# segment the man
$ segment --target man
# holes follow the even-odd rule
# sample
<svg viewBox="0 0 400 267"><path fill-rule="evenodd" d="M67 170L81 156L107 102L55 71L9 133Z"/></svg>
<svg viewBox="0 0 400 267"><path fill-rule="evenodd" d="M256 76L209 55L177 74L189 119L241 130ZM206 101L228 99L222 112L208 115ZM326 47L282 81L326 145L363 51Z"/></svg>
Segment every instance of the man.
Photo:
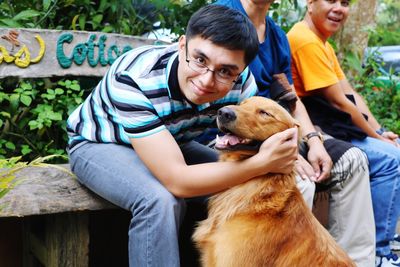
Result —
<svg viewBox="0 0 400 267"><path fill-rule="evenodd" d="M133 213L129 231L129 266L179 266L178 231L185 209L185 198L207 195L241 183L258 175L271 172L286 173L293 167L297 152L296 129L290 129L276 135L264 142L256 155L242 162L215 162L217 157L214 151L191 140L214 122L216 110L222 105L236 103L256 93L256 86L247 66L257 53L258 45L256 32L250 21L239 12L220 6L208 6L201 9L192 16L187 27L186 35L180 37L178 44L166 47L150 46L134 49L118 58L106 75L82 105L72 113L68 120L70 162L73 170L83 184L104 198Z"/></svg>
<svg viewBox="0 0 400 267"><path fill-rule="evenodd" d="M389 242L393 239L400 210L400 196L399 192L400 176L399 169L400 151L395 144L395 140L398 136L391 132L385 132L380 135L376 133L380 126L373 116L360 96L351 87L341 69L333 49L327 41L332 34L338 31L348 16L350 0L344 0L307 0L307 11L304 20L294 25L287 35L289 40L292 56L292 70L294 85L298 94L306 106L312 121L334 137L350 142L365 152L369 160L370 178L373 206L376 228L376 266L400 266L400 260L390 250Z"/></svg>
<svg viewBox="0 0 400 267"><path fill-rule="evenodd" d="M313 136L316 131L310 120L302 101L298 100L293 113L294 117L300 122L303 136L311 135L307 142L308 148L307 159L309 163L300 156L296 165L297 171L302 177L316 181L319 185L329 188L330 192L329 215L328 230L336 240L359 266L374 266L375 240L374 223L369 184L369 177L367 161L365 155L360 150L345 142L325 136L325 141L321 142L317 135ZM257 31L260 44L257 56L250 64L250 69L255 77L259 90L258 94L267 97L281 94L275 92L273 75L279 73L285 73L292 87L292 81L289 44L285 32L277 26L271 18L265 16L274 0L260 0L256 1L240 0L220 0L215 3L225 5L240 11L249 17ZM334 163L333 169L329 168L331 157Z"/></svg>

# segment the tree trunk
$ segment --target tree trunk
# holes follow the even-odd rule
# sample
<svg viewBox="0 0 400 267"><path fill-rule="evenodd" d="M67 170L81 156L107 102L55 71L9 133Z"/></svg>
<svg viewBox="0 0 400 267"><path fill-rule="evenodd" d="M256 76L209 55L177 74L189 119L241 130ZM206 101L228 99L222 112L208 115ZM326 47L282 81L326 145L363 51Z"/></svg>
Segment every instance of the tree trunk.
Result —
<svg viewBox="0 0 400 267"><path fill-rule="evenodd" d="M338 47L338 56L341 61L344 56L344 52L350 50L358 54L362 58L364 50L368 44L368 32L376 26L376 13L378 4L378 0L358 0L351 4L348 18L343 28L339 32L335 34L334 39Z"/></svg>

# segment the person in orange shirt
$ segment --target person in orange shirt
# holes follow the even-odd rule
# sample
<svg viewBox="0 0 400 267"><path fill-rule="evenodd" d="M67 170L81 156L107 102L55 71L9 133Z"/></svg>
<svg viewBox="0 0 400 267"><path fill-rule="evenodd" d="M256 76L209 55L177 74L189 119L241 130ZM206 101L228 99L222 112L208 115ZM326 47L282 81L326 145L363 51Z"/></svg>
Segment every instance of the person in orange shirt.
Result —
<svg viewBox="0 0 400 267"><path fill-rule="evenodd" d="M399 137L392 132L384 131L381 126L371 113L361 96L351 87L342 70L333 49L327 40L333 33L337 32L344 23L349 13L350 0L307 0L307 11L304 20L294 25L287 35L291 50L293 83L297 92L306 107L312 121L319 126L325 132L336 138L350 142L365 152L369 160L370 180L376 229L376 266L400 266L400 259L390 251L390 243L395 235L396 225L400 211L400 166L400 150L395 140Z"/></svg>

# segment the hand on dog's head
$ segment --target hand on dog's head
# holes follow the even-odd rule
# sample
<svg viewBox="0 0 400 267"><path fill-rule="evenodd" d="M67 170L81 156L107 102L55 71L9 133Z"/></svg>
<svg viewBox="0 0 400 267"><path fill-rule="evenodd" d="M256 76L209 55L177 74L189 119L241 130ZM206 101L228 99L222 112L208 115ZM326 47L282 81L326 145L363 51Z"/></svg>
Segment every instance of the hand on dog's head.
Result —
<svg viewBox="0 0 400 267"><path fill-rule="evenodd" d="M263 97L252 97L244 101L239 105L230 105L219 109L217 116L217 124L219 129L226 134L222 137L218 137L216 143L215 148L222 152L227 151L237 151L249 155L257 153L259 147L262 142L274 134L299 125L293 117L282 107L274 101Z"/></svg>

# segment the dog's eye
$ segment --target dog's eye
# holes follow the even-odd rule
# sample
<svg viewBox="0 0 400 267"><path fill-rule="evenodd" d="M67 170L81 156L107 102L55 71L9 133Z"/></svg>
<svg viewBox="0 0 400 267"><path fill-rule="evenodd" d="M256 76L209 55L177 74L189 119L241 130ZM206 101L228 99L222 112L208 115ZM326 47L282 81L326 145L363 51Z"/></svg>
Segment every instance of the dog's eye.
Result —
<svg viewBox="0 0 400 267"><path fill-rule="evenodd" d="M260 115L267 116L273 116L271 114L264 110L260 109L259 112Z"/></svg>

